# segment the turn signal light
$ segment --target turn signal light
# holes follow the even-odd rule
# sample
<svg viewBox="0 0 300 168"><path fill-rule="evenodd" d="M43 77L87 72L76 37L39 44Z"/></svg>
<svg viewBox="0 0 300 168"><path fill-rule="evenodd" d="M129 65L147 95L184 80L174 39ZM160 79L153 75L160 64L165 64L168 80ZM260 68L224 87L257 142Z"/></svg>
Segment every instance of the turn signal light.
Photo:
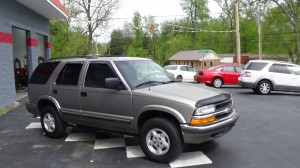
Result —
<svg viewBox="0 0 300 168"><path fill-rule="evenodd" d="M206 118L199 119L195 118L193 118L191 119L190 124L193 125L201 125L205 124L210 123L216 120L216 117L214 116Z"/></svg>

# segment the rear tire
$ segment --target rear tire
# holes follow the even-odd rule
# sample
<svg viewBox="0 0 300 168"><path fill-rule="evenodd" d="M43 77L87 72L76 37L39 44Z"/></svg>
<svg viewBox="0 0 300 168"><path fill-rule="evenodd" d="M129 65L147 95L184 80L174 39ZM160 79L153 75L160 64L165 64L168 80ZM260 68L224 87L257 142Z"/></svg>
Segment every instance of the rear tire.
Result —
<svg viewBox="0 0 300 168"><path fill-rule="evenodd" d="M63 122L57 112L56 108L50 105L46 105L48 106L43 107L41 113L41 122L42 128L45 133L45 135L51 138L59 138L63 136L64 136L66 128L66 123Z"/></svg>
<svg viewBox="0 0 300 168"><path fill-rule="evenodd" d="M177 126L171 121L167 119L163 118L153 118L149 120L141 127L140 132L140 141L141 147L143 151L149 159L158 162L165 163L169 163L169 162L174 160L175 159L182 153L183 149L183 140L181 132Z"/></svg>
<svg viewBox="0 0 300 168"><path fill-rule="evenodd" d="M257 94L258 94L258 92L256 88L252 88L253 92Z"/></svg>
<svg viewBox="0 0 300 168"><path fill-rule="evenodd" d="M179 75L175 78L179 81L182 82L183 78L181 75Z"/></svg>
<svg viewBox="0 0 300 168"><path fill-rule="evenodd" d="M223 80L220 78L218 77L213 79L213 84L212 82L213 87L217 88L221 88L223 84Z"/></svg>
<svg viewBox="0 0 300 168"><path fill-rule="evenodd" d="M272 84L268 81L260 81L257 86L257 92L262 95L265 95L270 94L270 93L272 89Z"/></svg>

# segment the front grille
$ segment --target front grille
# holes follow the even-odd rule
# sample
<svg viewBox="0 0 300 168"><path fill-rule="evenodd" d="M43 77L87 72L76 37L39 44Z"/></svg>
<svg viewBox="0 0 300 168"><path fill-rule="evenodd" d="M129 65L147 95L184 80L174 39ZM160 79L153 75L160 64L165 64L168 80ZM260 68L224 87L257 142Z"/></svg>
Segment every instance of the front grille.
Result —
<svg viewBox="0 0 300 168"><path fill-rule="evenodd" d="M223 120L231 114L230 110L231 110L233 106L232 99L228 100L224 102L220 103L216 105L216 111L218 114L216 116L216 122L222 121ZM219 112L221 113L218 113Z"/></svg>
<svg viewBox="0 0 300 168"><path fill-rule="evenodd" d="M231 99L229 100L228 100L224 102L220 103L216 105L216 112L218 112L223 111L227 109L231 109L233 104L232 101L232 99Z"/></svg>

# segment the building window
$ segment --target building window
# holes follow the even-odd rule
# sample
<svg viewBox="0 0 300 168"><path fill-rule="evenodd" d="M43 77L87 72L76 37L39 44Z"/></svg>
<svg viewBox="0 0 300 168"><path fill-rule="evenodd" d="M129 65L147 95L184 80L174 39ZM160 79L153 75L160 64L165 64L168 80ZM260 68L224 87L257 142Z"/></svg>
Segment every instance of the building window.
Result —
<svg viewBox="0 0 300 168"><path fill-rule="evenodd" d="M213 62L210 62L210 66L214 65L213 64Z"/></svg>
<svg viewBox="0 0 300 168"><path fill-rule="evenodd" d="M206 67L206 62L204 62L204 66Z"/></svg>

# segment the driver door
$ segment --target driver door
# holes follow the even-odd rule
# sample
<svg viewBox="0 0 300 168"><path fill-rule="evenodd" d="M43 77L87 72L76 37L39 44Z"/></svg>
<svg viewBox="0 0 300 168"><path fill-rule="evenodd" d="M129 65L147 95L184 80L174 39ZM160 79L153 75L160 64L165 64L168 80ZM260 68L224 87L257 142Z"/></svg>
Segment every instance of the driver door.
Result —
<svg viewBox="0 0 300 168"><path fill-rule="evenodd" d="M133 118L132 109L132 100L131 91L126 89L122 90L113 89L109 89L105 87L105 78L118 78L117 73L113 69L109 61L95 62L90 62L86 73L84 82L81 88L80 97L81 106L82 114L82 121L86 124L92 126L97 126L106 129L111 130L122 131L130 129L131 123Z"/></svg>

